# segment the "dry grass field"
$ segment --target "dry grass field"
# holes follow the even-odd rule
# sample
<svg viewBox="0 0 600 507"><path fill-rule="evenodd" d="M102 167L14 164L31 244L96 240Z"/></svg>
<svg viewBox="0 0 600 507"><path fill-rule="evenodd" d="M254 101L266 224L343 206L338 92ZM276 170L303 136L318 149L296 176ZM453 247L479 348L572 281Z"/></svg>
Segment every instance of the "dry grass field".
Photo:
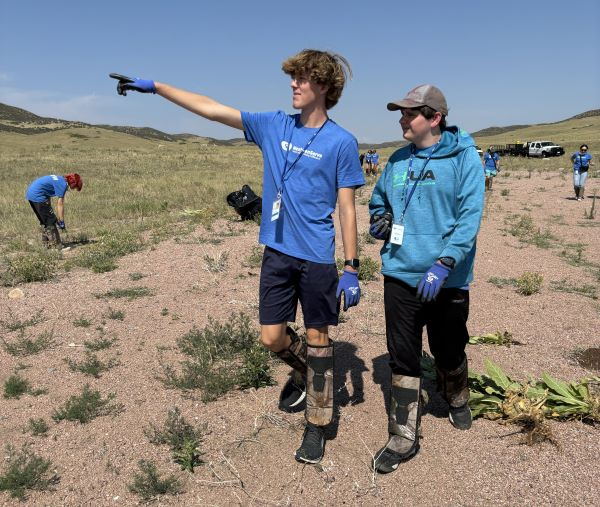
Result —
<svg viewBox="0 0 600 507"><path fill-rule="evenodd" d="M325 459L319 466L304 466L292 459L302 434L302 416L278 412L277 396L287 374L285 366L256 348L260 254L257 224L240 221L225 203L226 194L247 182L260 193L261 155L253 146L217 146L195 137L166 143L87 126L33 135L0 132L1 223L0 352L0 440L5 458L0 465L0 505L136 505L152 501L159 505L515 505L595 505L600 497L598 458L599 426L589 417L548 417L533 439L530 425L479 417L469 432L454 431L432 384L426 385L430 398L423 419L421 453L390 476L374 477L367 464L386 439L385 397L389 387L383 314L383 286L377 271L379 245L368 237L368 203L374 180L356 193L362 259L371 269L363 274L361 304L346 313L332 335L336 342L335 396L340 409L328 436ZM498 345L473 342L467 350L473 372L485 373L490 360L514 381L525 382L545 376L572 383L600 375L596 351L600 348L600 218L598 165L589 181L585 201L572 200L571 170L567 155L556 159L503 159L502 170L488 195L478 243L475 280L471 287L470 334L480 337L492 334L508 336L520 344ZM72 250L51 256L39 248L35 221L23 196L28 182L40 174L78 171L85 179L83 192L66 197L66 219ZM537 138L550 139L564 146L568 154L587 141L597 163L600 143L600 117L591 117L476 139L480 146ZM383 163L393 150L382 150Z"/></svg>

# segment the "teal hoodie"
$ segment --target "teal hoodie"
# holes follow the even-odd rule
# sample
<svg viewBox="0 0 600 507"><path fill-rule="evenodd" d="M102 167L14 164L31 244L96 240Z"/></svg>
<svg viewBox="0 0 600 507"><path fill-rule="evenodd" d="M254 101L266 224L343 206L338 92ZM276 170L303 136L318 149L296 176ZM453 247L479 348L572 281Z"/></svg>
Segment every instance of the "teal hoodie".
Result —
<svg viewBox="0 0 600 507"><path fill-rule="evenodd" d="M463 287L472 281L476 243L484 202L484 171L473 140L468 133L453 126L443 131L440 141L424 170L405 212L403 223L405 228L402 246L394 245L385 241L381 250L382 273L415 287L425 273L439 257L452 257L456 262L444 287ZM418 151L413 143L393 153L375 187L370 201L369 210L371 215L391 212L395 223L399 223L407 199L427 159L427 150ZM410 177L407 183L409 163L413 150L415 150Z"/></svg>

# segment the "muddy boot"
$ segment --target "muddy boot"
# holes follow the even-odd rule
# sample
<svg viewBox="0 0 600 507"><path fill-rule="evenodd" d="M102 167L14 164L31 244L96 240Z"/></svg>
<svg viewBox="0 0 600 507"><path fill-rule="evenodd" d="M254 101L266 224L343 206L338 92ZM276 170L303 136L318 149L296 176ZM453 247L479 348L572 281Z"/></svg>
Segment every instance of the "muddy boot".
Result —
<svg viewBox="0 0 600 507"><path fill-rule="evenodd" d="M54 225L45 228L47 235L49 239L48 246L49 248L53 248L62 249L63 246L58 229L57 229L56 225Z"/></svg>
<svg viewBox="0 0 600 507"><path fill-rule="evenodd" d="M47 232L47 228L44 226L40 226L41 232L42 245L46 248L50 248L50 239Z"/></svg>
<svg viewBox="0 0 600 507"><path fill-rule="evenodd" d="M584 198L584 195L585 187L582 186L578 188L580 188L580 193L579 195L581 200L585 199Z"/></svg>
<svg viewBox="0 0 600 507"><path fill-rule="evenodd" d="M576 196L576 200L580 200L580 188L582 188L578 186L574 186L575 196Z"/></svg>
<svg viewBox="0 0 600 507"><path fill-rule="evenodd" d="M333 342L330 340L329 345L323 346L314 346L308 345L307 350L307 373L306 381L307 388L306 413L306 420L314 425L321 426L325 426L331 422L333 418L333 382L334 352Z"/></svg>
<svg viewBox="0 0 600 507"><path fill-rule="evenodd" d="M470 409L468 405L469 398L468 379L468 369L467 358L465 357L459 367L453 370L445 370L436 366L437 371L438 387L443 397L449 405L449 419L452 425L457 429L466 430L470 428L472 424L472 417Z"/></svg>
<svg viewBox="0 0 600 507"><path fill-rule="evenodd" d="M279 409L288 413L299 412L305 409L306 387L306 343L304 338L299 337L292 328L288 326L285 332L290 336L291 342L289 348L276 353L280 359L293 368L288 380L282 390L279 399Z"/></svg>
<svg viewBox="0 0 600 507"><path fill-rule="evenodd" d="M421 401L420 397L421 387L421 378L392 374L392 382L390 396L390 409L388 423L389 439L385 446L376 453L373 459L372 469L380 473L388 473L397 469L400 463L408 460L417 454L419 449L419 442L418 438L421 413Z"/></svg>

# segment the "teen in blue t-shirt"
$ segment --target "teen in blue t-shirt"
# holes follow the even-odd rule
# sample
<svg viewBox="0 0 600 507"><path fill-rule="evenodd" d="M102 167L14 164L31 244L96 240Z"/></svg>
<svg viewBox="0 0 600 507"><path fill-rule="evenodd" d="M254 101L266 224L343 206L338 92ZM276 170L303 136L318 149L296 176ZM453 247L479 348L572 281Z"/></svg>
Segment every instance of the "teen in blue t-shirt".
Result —
<svg viewBox="0 0 600 507"><path fill-rule="evenodd" d="M280 396L280 409L290 412L305 409L307 424L302 443L295 456L299 462L318 463L324 455L324 427L331 422L333 415L333 346L327 328L338 323L338 297L344 295L344 310L359 303L360 297L358 278L357 233L354 191L364 183L356 139L329 118L328 112L340 99L349 65L341 56L317 50L305 50L283 62L282 70L291 77L292 105L300 114L289 115L281 111L262 113L243 112L219 103L208 97L185 91L163 83L116 75L118 93L124 95L130 90L146 93L155 93L201 116L244 131L245 138L261 147L264 164L260 241L265 247L261 271L259 306L262 343L294 369ZM335 234L333 216L337 203L346 265L339 281L335 262ZM286 324L295 320L298 300L302 306L306 335L306 342Z"/></svg>
<svg viewBox="0 0 600 507"><path fill-rule="evenodd" d="M485 190L492 190L493 182L493 178L496 176L500 169L500 158L498 154L490 147L485 154L483 160L485 176Z"/></svg>
<svg viewBox="0 0 600 507"><path fill-rule="evenodd" d="M593 164L592 159L592 155L588 153L588 147L585 143L580 146L579 152L574 153L570 156L573 163L573 182L576 200L580 201L584 199L585 184L587 179L589 166Z"/></svg>
<svg viewBox="0 0 600 507"><path fill-rule="evenodd" d="M79 192L84 184L79 174L75 173L70 173L64 176L60 175L51 175L43 176L33 181L26 190L26 197L39 222L42 229L42 242L47 247L53 246L58 248L63 246L57 227L63 230L65 229L64 216L64 198L68 189L77 189ZM56 209L56 215L51 204L51 198L57 198Z"/></svg>

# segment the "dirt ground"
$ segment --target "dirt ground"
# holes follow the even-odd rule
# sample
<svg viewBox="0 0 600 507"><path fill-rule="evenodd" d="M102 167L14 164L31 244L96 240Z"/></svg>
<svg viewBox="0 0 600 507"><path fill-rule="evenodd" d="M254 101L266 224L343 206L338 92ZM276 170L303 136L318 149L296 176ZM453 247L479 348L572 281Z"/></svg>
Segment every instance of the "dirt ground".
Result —
<svg viewBox="0 0 600 507"><path fill-rule="evenodd" d="M336 398L340 412L327 441L325 458L318 467L298 464L292 457L301 440L303 415L282 413L277 410L278 395L288 370L281 362L273 365L278 385L257 390L236 391L208 404L160 383L161 363L180 364L176 340L195 326L203 329L210 317L225 322L233 312L244 312L257 322L259 269L242 266L257 242L257 225L233 221L209 232L199 227L193 235L167 241L121 259L117 270L99 275L83 269L60 275L56 281L23 285L24 298L9 299L9 287L0 290L0 321L25 320L40 311L44 321L25 330L27 337L52 330L56 346L36 355L18 359L0 349L0 382L22 365L28 366L19 372L37 389L48 389L47 395L0 400L0 444L12 443L18 448L27 441L38 455L51 459L60 481L52 490L30 493L25 505L72 506L136 505L140 498L128 490L140 459L153 460L162 474L174 473L182 480L183 494L158 497L157 505L539 505L597 505L600 497L599 429L578 421L549 423L559 446L547 443L530 446L522 445L518 427L477 418L469 432L454 430L435 394L422 420L422 441L419 455L388 476L374 476L368 467L372 456L387 440L387 421L384 401L389 385L385 340L382 279L362 284L361 304L347 313L344 322L330 331L336 342ZM562 380L576 380L600 373L580 367L571 357L574 351L600 345L600 308L598 301L580 294L557 291L552 284L600 288L597 272L569 264L560 254L577 255L573 247L544 249L525 244L507 232L506 218L511 214L530 215L542 232L548 230L564 244L583 243L581 257L596 264L600 263L600 219L586 220L583 211L591 209L592 199L574 201L569 175L521 172L497 178L487 201L478 244L475 280L471 287L470 333L474 335L507 330L523 345L508 347L468 345L470 368L483 373L485 357L491 359L514 379L538 378L545 372ZM208 425L208 433L201 447L206 464L190 475L173 462L168 446L153 446L143 432L151 425L163 426L169 408L177 406L188 422ZM70 396L79 394L86 383L103 394L114 393L123 410L119 415L99 417L87 424L53 421L50 414ZM103 357L117 356L119 364L96 379L71 371L64 359L82 360L83 342L101 335L118 337L115 344ZM527 271L540 272L544 278L541 292L530 296L519 295L512 286L499 287L489 282L490 277L515 278ZM147 286L155 295L132 300L96 298L94 294L135 286ZM368 231L367 203L371 187L364 188L358 198L359 234ZM216 256L229 252L226 271L214 275L206 269L205 255ZM48 437L35 437L24 430L29 419L42 417L49 423ZM219 246L197 242L197 238L219 237L218 228L230 230ZM378 245L365 243L362 254L379 261ZM104 318L109 308L125 312L123 321ZM0 327L4 339L10 344L19 334ZM75 327L73 321L83 318L93 321L89 328ZM6 493L0 493L0 505L17 503ZM135 283L129 276L139 272L145 276ZM600 186L595 178L588 183L589 190ZM342 257L341 243L338 239L338 257Z"/></svg>

